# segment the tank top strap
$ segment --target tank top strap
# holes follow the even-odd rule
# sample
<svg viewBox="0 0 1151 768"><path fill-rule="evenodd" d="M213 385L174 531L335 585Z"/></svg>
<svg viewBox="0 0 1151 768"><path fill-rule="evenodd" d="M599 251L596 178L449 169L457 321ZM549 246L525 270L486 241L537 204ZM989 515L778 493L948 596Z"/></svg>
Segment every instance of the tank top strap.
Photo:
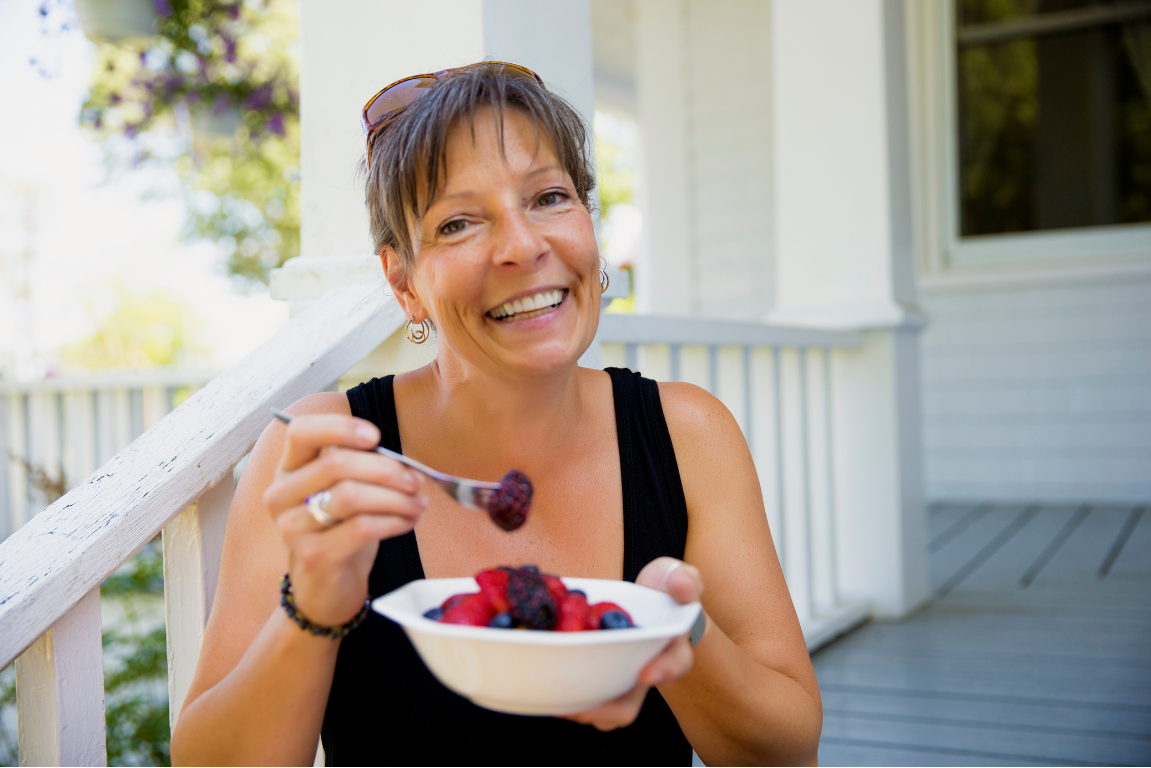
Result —
<svg viewBox="0 0 1151 768"><path fill-rule="evenodd" d="M685 498L674 450L662 407L657 383L627 369L607 368L612 381L621 469L624 522L624 580L634 581L643 567L657 557L668 556L682 559L685 552L688 522Z"/></svg>

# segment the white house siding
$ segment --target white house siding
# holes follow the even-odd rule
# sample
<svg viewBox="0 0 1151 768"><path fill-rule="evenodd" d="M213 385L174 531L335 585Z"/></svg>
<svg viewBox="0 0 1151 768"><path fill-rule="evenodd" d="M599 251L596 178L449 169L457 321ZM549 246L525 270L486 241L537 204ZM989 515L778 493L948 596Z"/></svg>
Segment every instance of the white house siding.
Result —
<svg viewBox="0 0 1151 768"><path fill-rule="evenodd" d="M927 495L932 499L994 500L1123 501L1151 499L1151 275L1102 282L1084 281L1061 284L924 290L922 301L931 319L922 344L924 445Z"/></svg>

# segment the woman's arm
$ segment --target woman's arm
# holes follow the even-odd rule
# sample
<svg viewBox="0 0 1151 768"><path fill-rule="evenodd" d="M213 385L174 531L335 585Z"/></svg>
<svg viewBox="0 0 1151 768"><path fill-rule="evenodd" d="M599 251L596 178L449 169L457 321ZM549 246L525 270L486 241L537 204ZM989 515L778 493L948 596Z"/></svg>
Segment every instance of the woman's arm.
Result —
<svg viewBox="0 0 1151 768"><path fill-rule="evenodd" d="M710 624L695 652L693 669L686 677L659 687L690 742L706 764L815 764L822 723L822 706L814 672L768 528L761 489L750 453L737 423L720 401L696 386L682 383L660 383L660 394L686 496L689 522L685 561L697 567L706 588L701 598Z"/></svg>
<svg viewBox="0 0 1151 768"><path fill-rule="evenodd" d="M230 510L218 585L195 674L170 742L173 764L312 764L333 675L339 642L302 631L280 608L278 586L284 573L291 571L297 607L310 621L325 626L340 624L356 614L366 595L367 579L380 539L410 530L422 508L414 480L400 464L367 450L378 444L378 431L369 423L351 418L344 395L324 393L304 399L288 410L296 417L288 429L274 421L264 432L252 452ZM301 505L304 496L333 486L333 501L328 511L344 521L326 530L315 523Z"/></svg>

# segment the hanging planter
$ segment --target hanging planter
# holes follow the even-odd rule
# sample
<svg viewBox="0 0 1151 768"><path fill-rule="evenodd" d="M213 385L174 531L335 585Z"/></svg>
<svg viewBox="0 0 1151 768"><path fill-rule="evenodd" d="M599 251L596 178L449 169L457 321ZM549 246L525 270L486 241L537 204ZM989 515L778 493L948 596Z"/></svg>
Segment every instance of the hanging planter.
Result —
<svg viewBox="0 0 1151 768"><path fill-rule="evenodd" d="M76 11L81 28L87 38L97 43L134 44L146 42L155 35L155 23L158 17L153 0L76 0Z"/></svg>

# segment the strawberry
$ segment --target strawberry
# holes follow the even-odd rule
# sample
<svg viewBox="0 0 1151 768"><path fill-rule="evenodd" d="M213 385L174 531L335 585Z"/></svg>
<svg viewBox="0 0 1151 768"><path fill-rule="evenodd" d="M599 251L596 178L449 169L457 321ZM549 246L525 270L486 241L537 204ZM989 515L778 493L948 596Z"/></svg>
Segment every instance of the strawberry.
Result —
<svg viewBox="0 0 1151 768"><path fill-rule="evenodd" d="M554 629L562 632L581 631L585 629L589 616L589 608L586 598L583 594L568 592L558 603L559 618Z"/></svg>
<svg viewBox="0 0 1151 768"><path fill-rule="evenodd" d="M440 620L444 623L486 627L496 613L485 596L481 592L464 596L462 600L458 601L450 608L446 610Z"/></svg>
<svg viewBox="0 0 1151 768"><path fill-rule="evenodd" d="M445 612L456 605L461 601L473 593L461 593L450 596L442 603L440 607Z"/></svg>
<svg viewBox="0 0 1151 768"><path fill-rule="evenodd" d="M601 617L607 612L617 611L623 614L634 626L634 621L626 611L617 605L611 602L601 602L590 606L586 624L586 628L592 630L599 630Z"/></svg>
<svg viewBox="0 0 1151 768"><path fill-rule="evenodd" d="M487 599L497 614L510 611L510 607L507 598L508 571L503 569L489 569L476 574L475 579L480 588L481 592Z"/></svg>
<svg viewBox="0 0 1151 768"><path fill-rule="evenodd" d="M560 579L561 578L551 575L544 575L543 578L547 586L549 592L558 605L563 598L567 595L568 591L566 587Z"/></svg>

